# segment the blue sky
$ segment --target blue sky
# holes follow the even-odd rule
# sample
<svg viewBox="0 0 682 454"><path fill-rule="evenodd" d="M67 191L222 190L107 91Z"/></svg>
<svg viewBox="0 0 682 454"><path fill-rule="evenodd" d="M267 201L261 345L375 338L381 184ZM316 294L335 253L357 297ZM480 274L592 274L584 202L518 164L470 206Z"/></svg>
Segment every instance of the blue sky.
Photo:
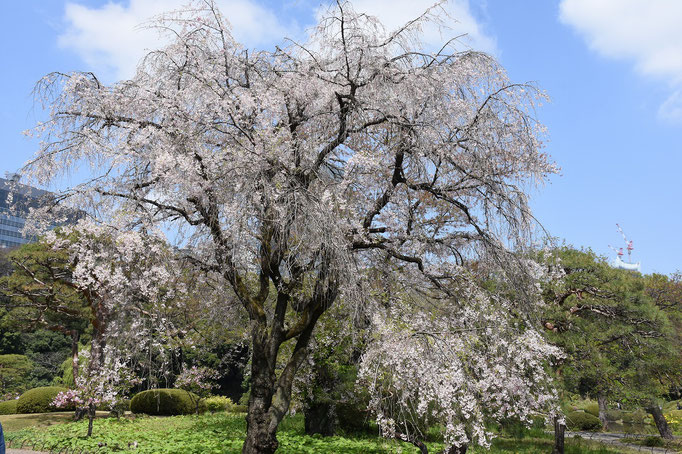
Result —
<svg viewBox="0 0 682 454"><path fill-rule="evenodd" d="M642 262L644 272L670 273L681 268L682 240L678 236L682 221L679 198L682 193L682 27L682 2L671 0L453 0L445 7L457 20L452 32L468 34L463 44L495 54L515 82L534 81L553 98L536 113L549 130L548 152L563 170L533 196L535 214L550 233L572 245L590 247L598 253L611 256L607 245L624 246L614 224L618 222L635 243L634 257ZM0 173L17 170L34 152L38 144L24 138L21 132L42 118L41 107L34 104L31 91L38 78L51 71L93 70L109 82L132 75L134 63L147 47L158 45L153 35L132 27L150 15L182 0L25 0L5 4L0 21L0 54L5 68L0 74ZM321 0L288 0L281 2L258 0L217 0L234 27L235 36L250 46L272 46L283 35L300 38L313 22ZM356 0L355 7L378 16L389 26L400 24L431 3L427 0ZM428 43L442 39L434 30L425 30Z"/></svg>

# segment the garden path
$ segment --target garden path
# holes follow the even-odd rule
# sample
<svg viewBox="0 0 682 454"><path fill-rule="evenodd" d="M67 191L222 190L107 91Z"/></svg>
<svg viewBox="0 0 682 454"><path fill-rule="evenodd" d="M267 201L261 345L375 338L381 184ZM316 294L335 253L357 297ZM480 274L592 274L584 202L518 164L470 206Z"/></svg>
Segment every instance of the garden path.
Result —
<svg viewBox="0 0 682 454"><path fill-rule="evenodd" d="M565 436L567 439L577 435L585 439L596 441L609 446L618 447L626 447L629 449L648 453L667 454L678 453L679 451L667 448L649 447L622 442L621 439L628 437L636 437L636 435L620 433L609 433L587 432L578 431L574 432L570 431L566 431Z"/></svg>
<svg viewBox="0 0 682 454"><path fill-rule="evenodd" d="M7 454L50 454L48 453L47 453L36 451L20 449L8 449L6 450Z"/></svg>

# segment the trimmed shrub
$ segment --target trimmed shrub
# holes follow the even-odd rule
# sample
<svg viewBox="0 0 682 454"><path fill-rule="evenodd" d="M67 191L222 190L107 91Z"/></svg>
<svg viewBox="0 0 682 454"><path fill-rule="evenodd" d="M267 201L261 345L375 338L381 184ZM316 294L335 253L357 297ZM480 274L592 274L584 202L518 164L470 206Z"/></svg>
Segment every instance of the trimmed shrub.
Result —
<svg viewBox="0 0 682 454"><path fill-rule="evenodd" d="M4 415L15 414L17 413L17 401L18 400L14 399L12 400L0 402L0 415Z"/></svg>
<svg viewBox="0 0 682 454"><path fill-rule="evenodd" d="M230 398L223 396L214 396L205 399L204 401L207 409L209 412L214 413L224 411L228 411L235 405Z"/></svg>
<svg viewBox="0 0 682 454"><path fill-rule="evenodd" d="M600 420L592 414L584 412L577 411L566 414L566 421L567 427L571 430L582 430L591 431L600 430L602 426Z"/></svg>
<svg viewBox="0 0 682 454"><path fill-rule="evenodd" d="M195 394L179 389L152 389L154 390L143 391L135 395L130 402L130 410L134 413L142 413L150 415L163 415L167 416L187 414L192 414L196 412L197 401L199 400L199 412L206 412L206 404Z"/></svg>
<svg viewBox="0 0 682 454"><path fill-rule="evenodd" d="M234 413L247 413L248 409L248 407L247 405L237 404L238 405L233 405L229 410L229 412Z"/></svg>
<svg viewBox="0 0 682 454"><path fill-rule="evenodd" d="M599 417L599 408L598 403L594 402L589 402L586 406L585 404L584 410L585 412L597 417Z"/></svg>
<svg viewBox="0 0 682 454"><path fill-rule="evenodd" d="M40 387L29 390L23 393L17 401L17 412L22 414L35 413L42 413L54 411L62 411L51 405L58 393L69 391L65 388L53 386L50 387Z"/></svg>

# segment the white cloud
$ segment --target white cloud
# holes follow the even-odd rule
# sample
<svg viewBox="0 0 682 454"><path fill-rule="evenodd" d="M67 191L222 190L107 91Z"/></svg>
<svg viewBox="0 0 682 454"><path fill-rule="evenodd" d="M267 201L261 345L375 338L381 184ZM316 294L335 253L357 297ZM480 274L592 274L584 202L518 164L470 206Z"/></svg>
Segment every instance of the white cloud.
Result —
<svg viewBox="0 0 682 454"><path fill-rule="evenodd" d="M90 7L72 2L67 3L65 11L66 31L59 36L59 46L75 51L86 64L88 69L104 75L106 79L113 80L129 78L133 76L137 64L146 51L160 47L159 36L155 31L138 27L140 24L165 11L176 9L187 3L187 0L112 0L100 7ZM259 46L282 42L283 37L299 37L304 33L296 20L285 21L272 10L264 6L257 0L217 0L218 7L232 25L235 38L249 46ZM439 46L453 35L466 34L460 41L461 46L496 53L495 39L483 32L482 28L472 15L468 0L450 0L444 7L453 20L448 23L452 29L443 37L437 27L428 27L423 30L424 43L431 47ZM378 17L390 31L423 13L435 0L357 0L353 2L355 9ZM307 10L309 17L297 19L302 22L314 20L316 0L298 0L303 2L296 9L299 13ZM287 11L291 16L292 8L283 7L281 12Z"/></svg>
<svg viewBox="0 0 682 454"><path fill-rule="evenodd" d="M422 39L424 44L431 48L439 48L449 39L455 36L463 35L458 41L460 49L467 48L487 52L493 54L497 53L496 39L484 32L482 27L474 17L471 11L469 0L450 0L442 6L449 17L444 17L446 21L445 25L450 29L442 33L438 26L430 26L422 30ZM354 0L352 4L355 11L377 17L389 31L397 29L424 13L428 9L434 5L435 0Z"/></svg>
<svg viewBox="0 0 682 454"><path fill-rule="evenodd" d="M682 1L672 0L562 0L560 6L560 20L576 29L584 38L591 49L606 57L631 61L640 74L662 80L671 86L672 94L661 106L659 112L662 118L682 120L682 96L679 91L682 87L682 7Z"/></svg>
<svg viewBox="0 0 682 454"><path fill-rule="evenodd" d="M659 117L668 121L676 123L682 123L682 90L678 89L673 92L660 106L658 111Z"/></svg>
<svg viewBox="0 0 682 454"><path fill-rule="evenodd" d="M146 51L160 46L158 33L138 26L162 12L177 9L186 4L187 0L131 0L125 3L119 2L109 2L99 8L92 8L74 3L67 3L65 11L65 19L68 25L66 30L59 38L59 45L64 48L72 49L83 59L90 69L104 74L111 79L119 79L130 78L134 73L137 64ZM217 0L221 11L230 22L233 28L232 32L236 39L251 46L267 44L280 41L285 36L297 32L295 24L283 25L273 12L250 0Z"/></svg>

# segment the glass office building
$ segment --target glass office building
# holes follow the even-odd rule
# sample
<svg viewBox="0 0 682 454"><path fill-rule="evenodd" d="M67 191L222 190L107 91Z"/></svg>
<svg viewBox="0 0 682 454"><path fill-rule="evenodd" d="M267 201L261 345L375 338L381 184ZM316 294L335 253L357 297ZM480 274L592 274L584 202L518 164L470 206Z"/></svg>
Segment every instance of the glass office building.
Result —
<svg viewBox="0 0 682 454"><path fill-rule="evenodd" d="M25 185L19 184L19 176L16 174L10 174L5 178L0 178L0 248L9 248L19 246L32 241L35 239L23 236L21 232L24 227L26 218L30 208L36 208L51 199L51 193Z"/></svg>

